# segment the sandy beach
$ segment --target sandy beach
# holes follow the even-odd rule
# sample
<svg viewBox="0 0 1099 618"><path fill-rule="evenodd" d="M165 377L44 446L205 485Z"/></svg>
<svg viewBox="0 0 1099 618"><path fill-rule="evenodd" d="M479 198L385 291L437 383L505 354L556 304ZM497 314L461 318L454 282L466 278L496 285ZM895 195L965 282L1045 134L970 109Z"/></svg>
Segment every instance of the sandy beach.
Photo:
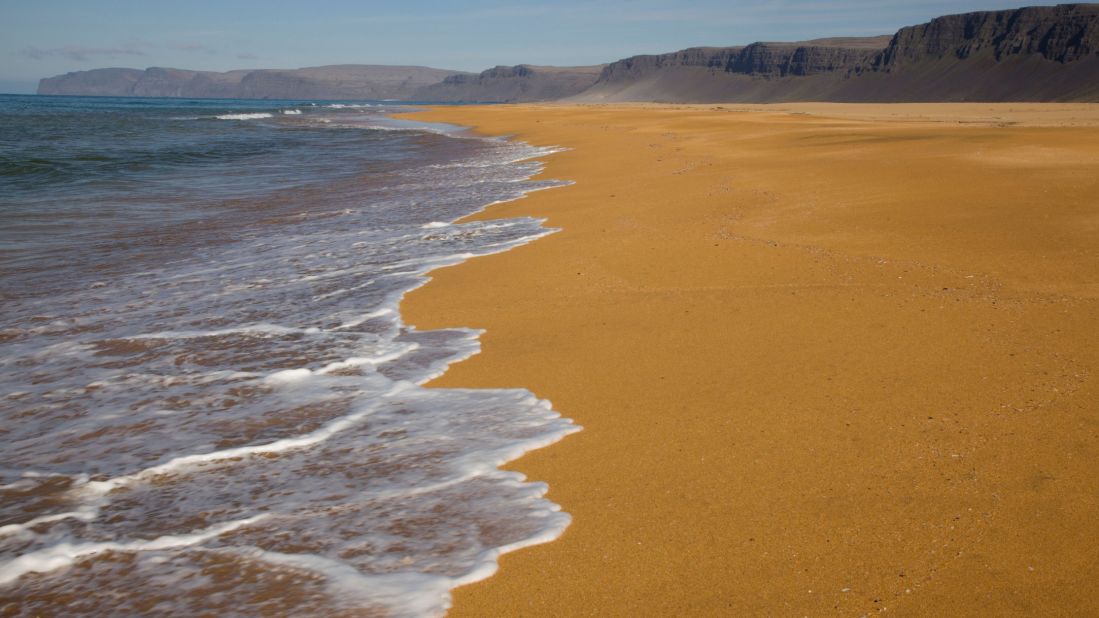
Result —
<svg viewBox="0 0 1099 618"><path fill-rule="evenodd" d="M435 386L529 388L585 430L516 461L511 467L550 485L549 497L575 518L562 539L505 556L495 577L455 591L454 616L867 615L1093 615L1099 612L1099 245L1099 105L799 105L769 106L498 106L437 108L411 117L471 126L480 132L570 149L547 158L544 176L576 182L491 208L478 217L540 216L561 232L509 252L440 270L402 305L406 321L421 328L484 327L483 353L452 367Z"/></svg>

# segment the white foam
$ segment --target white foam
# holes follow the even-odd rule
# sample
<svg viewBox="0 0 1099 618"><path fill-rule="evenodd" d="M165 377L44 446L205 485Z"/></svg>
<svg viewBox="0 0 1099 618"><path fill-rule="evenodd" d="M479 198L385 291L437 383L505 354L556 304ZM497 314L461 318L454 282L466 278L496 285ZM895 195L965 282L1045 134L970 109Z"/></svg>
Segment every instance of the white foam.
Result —
<svg viewBox="0 0 1099 618"><path fill-rule="evenodd" d="M375 318L393 315L397 312L395 307L383 307L383 308L363 314L354 319L346 321L332 329L336 331L340 330L353 328L359 326L368 321Z"/></svg>
<svg viewBox="0 0 1099 618"><path fill-rule="evenodd" d="M308 434L263 444L225 449L212 452L177 457L165 463L142 470L138 472L101 481L91 481L80 489L92 494L105 495L118 488L158 476L180 471L186 468L223 460L240 458L252 455L273 454L313 446L327 440L336 434L362 422L373 408L367 408L337 419Z"/></svg>
<svg viewBox="0 0 1099 618"><path fill-rule="evenodd" d="M334 598L355 600L365 604L379 604L389 607L391 617L405 617L438 616L451 605L449 591L455 585L453 578L410 571L380 574L366 574L341 561L314 555L290 554L263 550L259 548L251 548L239 554L271 563L324 574L326 578L326 583Z"/></svg>
<svg viewBox="0 0 1099 618"><path fill-rule="evenodd" d="M223 120L250 120L272 118L274 114L268 113L239 113L237 114L224 114L215 116L216 119Z"/></svg>
<svg viewBox="0 0 1099 618"><path fill-rule="evenodd" d="M498 569L498 560L500 556L525 548L551 542L560 537L571 523L571 516L562 512L551 522L542 533L530 537L522 541L499 547L482 554L478 566L460 578L456 578L451 581L451 588L467 585L486 579L496 573ZM445 609L450 607L449 598Z"/></svg>
<svg viewBox="0 0 1099 618"><path fill-rule="evenodd" d="M0 566L0 585L10 584L24 574L46 572L69 566L81 558L108 551L120 551L124 552L164 550L197 545L213 538L263 520L268 516L261 514L256 516L213 526L206 529L186 535L167 535L146 541L87 543L80 544L62 543L40 550L20 556Z"/></svg>
<svg viewBox="0 0 1099 618"><path fill-rule="evenodd" d="M86 522L94 520L98 513L98 509L91 506L85 506L75 511L61 513L36 517L26 522L15 524L8 524L0 527L0 535L7 535L16 534L28 531L31 528L42 524L65 520L66 519L75 519Z"/></svg>
<svg viewBox="0 0 1099 618"><path fill-rule="evenodd" d="M546 487L496 466L580 429L526 391L422 388L451 364L479 353L478 329L419 330L404 324L398 310L402 295L426 282L430 270L514 247L551 233L534 219L451 224L485 203L510 201L554 182L521 183L541 168L527 159L540 151L522 145L486 140L462 159L462 164L431 166L414 161L391 172L393 193L330 204L324 194L312 194L307 216L273 219L239 237L109 281L115 299L91 300L82 286L75 302L34 308L51 322L33 321L34 328L72 330L67 308L81 306L87 334L54 338L56 346L29 347L0 366L31 375L13 364L22 358L47 363L33 371L53 376L54 386L15 380L10 390L34 397L79 394L82 414L45 414L13 427L11 460L2 480L15 489L59 491L58 512L27 510L27 521L0 529L20 541L25 560L7 573L68 564L99 551L156 551L166 580L208 552L229 553L316 573L329 589L306 608L286 608L296 615L322 615L340 610L384 606L387 615L438 615L447 609L451 587L490 576L501 553L558 537L570 518L544 497ZM257 525L204 546L185 544L203 534L183 527L198 514L206 521L255 521ZM110 560L82 561L82 580L113 583ZM85 480L70 485L20 474L28 469L85 473ZM68 573L34 580L36 586L68 585ZM247 581L229 584L225 595L247 594ZM113 599L104 595L102 609L111 612ZM320 215L342 213L337 225ZM327 114L338 121L342 103ZM353 110L343 115L373 120ZM432 515L445 506L447 518Z"/></svg>
<svg viewBox="0 0 1099 618"><path fill-rule="evenodd" d="M296 383L306 379L313 375L313 371L307 368L298 368L294 369L289 369L276 372L267 376L264 381L269 384L280 385Z"/></svg>
<svg viewBox="0 0 1099 618"><path fill-rule="evenodd" d="M297 109L290 109L286 110L282 110L281 113L285 115L298 115L302 114L302 111Z"/></svg>
<svg viewBox="0 0 1099 618"><path fill-rule="evenodd" d="M392 362L401 358L419 349L421 345L414 343L398 346L393 351L370 357L354 357L341 361L328 364L323 368L315 372L316 375L328 374L343 369L357 367L377 366L386 363Z"/></svg>
<svg viewBox="0 0 1099 618"><path fill-rule="evenodd" d="M216 337L239 334L258 335L282 335L302 333L312 330L312 327L302 328L288 327L272 324L251 324L233 328L204 331L164 331L134 335L127 338L136 340L147 339L186 339Z"/></svg>

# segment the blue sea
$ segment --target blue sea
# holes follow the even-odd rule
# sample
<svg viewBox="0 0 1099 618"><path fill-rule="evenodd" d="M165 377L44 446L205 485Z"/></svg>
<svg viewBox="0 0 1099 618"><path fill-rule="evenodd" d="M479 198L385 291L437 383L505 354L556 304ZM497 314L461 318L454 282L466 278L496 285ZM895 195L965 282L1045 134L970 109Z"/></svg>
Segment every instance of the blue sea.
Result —
<svg viewBox="0 0 1099 618"><path fill-rule="evenodd" d="M430 616L445 613L453 587L492 575L500 553L557 537L570 517L543 497L547 488L497 466L578 429L527 390L428 389L422 385L478 350L478 330L420 331L404 323L398 311L402 295L426 282L430 270L527 243L551 232L530 218L455 223L485 206L563 183L528 180L542 168L537 158L552 152L513 141L477 137L455 127L394 120L389 114L409 108L383 103L0 96L0 607L4 615Z"/></svg>

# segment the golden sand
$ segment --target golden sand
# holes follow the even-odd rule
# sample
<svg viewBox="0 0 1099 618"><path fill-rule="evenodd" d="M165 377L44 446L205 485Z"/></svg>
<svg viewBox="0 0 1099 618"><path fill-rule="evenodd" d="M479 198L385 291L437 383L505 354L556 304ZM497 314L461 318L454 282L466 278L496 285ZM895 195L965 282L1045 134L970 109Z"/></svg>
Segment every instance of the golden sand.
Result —
<svg viewBox="0 0 1099 618"><path fill-rule="evenodd" d="M497 106L437 109L417 116L571 150L548 157L545 176L577 183L489 209L482 217L538 216L564 231L515 250L434 272L434 282L407 297L405 319L421 328L484 327L483 354L453 367L436 386L529 388L585 430L520 460L512 467L551 485L550 496L575 518L560 540L505 556L495 577L455 591L455 616L862 615L1096 615L1099 611L1099 106L1012 105L865 106Z"/></svg>

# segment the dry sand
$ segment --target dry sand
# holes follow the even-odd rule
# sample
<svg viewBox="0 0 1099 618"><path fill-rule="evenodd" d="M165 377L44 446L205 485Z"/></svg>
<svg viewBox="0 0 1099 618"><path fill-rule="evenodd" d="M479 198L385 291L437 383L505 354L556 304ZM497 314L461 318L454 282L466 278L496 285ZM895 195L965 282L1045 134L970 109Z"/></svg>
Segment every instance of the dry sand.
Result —
<svg viewBox="0 0 1099 618"><path fill-rule="evenodd" d="M454 616L863 615L1098 615L1099 593L1099 106L987 105L592 106L498 106L436 109L417 117L474 126L481 132L572 148L547 159L546 176L577 183L489 209L482 217L538 216L564 231L516 250L434 272L434 282L409 296L402 310L420 328L484 327L483 354L454 366L436 386L527 387L584 426L584 431L517 461L512 467L551 485L550 497L575 517L561 540L504 556L497 576L456 591Z"/></svg>

